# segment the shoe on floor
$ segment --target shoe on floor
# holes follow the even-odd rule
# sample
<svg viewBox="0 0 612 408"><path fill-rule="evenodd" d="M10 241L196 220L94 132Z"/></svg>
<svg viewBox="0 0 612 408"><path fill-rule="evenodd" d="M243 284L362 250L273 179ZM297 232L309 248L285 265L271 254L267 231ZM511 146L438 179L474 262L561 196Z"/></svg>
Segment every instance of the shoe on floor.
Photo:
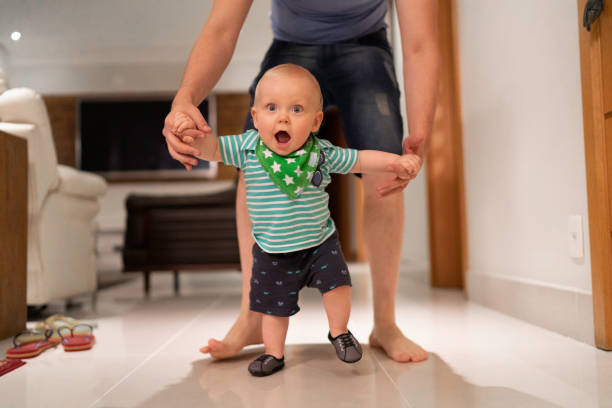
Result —
<svg viewBox="0 0 612 408"><path fill-rule="evenodd" d="M339 359L347 363L353 363L359 361L362 357L362 348L357 340L349 330L347 333L341 334L334 338L328 332L328 338L334 347L337 355Z"/></svg>
<svg viewBox="0 0 612 408"><path fill-rule="evenodd" d="M93 334L93 327L86 324L79 324L69 329L68 327L64 326L56 330L60 337L64 350L68 352L73 351L79 351L88 350L92 348L95 342L95 337Z"/></svg>
<svg viewBox="0 0 612 408"><path fill-rule="evenodd" d="M45 331L27 330L18 334L13 337L13 343L14 347L6 351L6 359L22 359L35 357L37 356L46 350L57 346L60 342L51 338L53 331L49 329Z"/></svg>
<svg viewBox="0 0 612 408"><path fill-rule="evenodd" d="M263 354L251 362L248 367L248 371L254 376L261 377L270 375L280 370L284 367L284 355L280 360L269 354Z"/></svg>

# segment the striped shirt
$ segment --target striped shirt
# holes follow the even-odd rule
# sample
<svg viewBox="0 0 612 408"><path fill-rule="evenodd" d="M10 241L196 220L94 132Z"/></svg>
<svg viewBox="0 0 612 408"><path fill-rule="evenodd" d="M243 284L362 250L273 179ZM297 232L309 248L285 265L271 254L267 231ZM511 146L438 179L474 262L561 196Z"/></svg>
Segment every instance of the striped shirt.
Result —
<svg viewBox="0 0 612 408"><path fill-rule="evenodd" d="M323 180L319 187L309 184L297 199L292 199L275 185L259 162L254 150L260 138L257 130L250 130L243 134L218 137L222 159L225 164L240 168L245 177L247 196L247 205L252 224L252 235L259 246L268 253L284 253L298 251L319 245L335 232L335 227L328 208L329 197L324 188L331 182L330 173L348 174L356 164L358 156L358 150L340 148L323 139L317 139L325 156L325 161L321 168Z"/></svg>

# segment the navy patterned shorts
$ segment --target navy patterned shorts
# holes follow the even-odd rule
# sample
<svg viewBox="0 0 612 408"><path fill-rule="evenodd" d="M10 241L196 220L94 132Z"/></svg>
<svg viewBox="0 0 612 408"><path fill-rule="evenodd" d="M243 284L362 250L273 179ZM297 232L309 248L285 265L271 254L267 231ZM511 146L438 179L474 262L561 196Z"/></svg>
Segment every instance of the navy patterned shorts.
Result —
<svg viewBox="0 0 612 408"><path fill-rule="evenodd" d="M305 286L317 288L322 294L341 286L351 286L351 281L347 266L338 240L337 231L319 246L299 251L287 253L266 253L255 243L252 250L253 254L253 264L250 295L250 310L276 316L286 317L297 313L300 309L298 305L298 293Z"/></svg>

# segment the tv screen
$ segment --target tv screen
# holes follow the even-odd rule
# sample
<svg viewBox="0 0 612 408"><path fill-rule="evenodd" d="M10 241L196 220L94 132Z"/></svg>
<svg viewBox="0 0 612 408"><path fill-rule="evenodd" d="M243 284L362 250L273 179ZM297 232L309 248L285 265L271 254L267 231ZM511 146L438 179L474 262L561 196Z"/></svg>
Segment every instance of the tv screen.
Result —
<svg viewBox="0 0 612 408"><path fill-rule="evenodd" d="M196 177L213 177L217 167L200 160L198 166L193 168L193 172L187 172L182 164L170 157L164 137L161 132L165 118L171 107L171 100L122 100L118 101L100 100L83 100L80 104L80 165L81 169L98 173L110 179L146 179ZM209 101L205 100L199 107L205 119L210 123Z"/></svg>

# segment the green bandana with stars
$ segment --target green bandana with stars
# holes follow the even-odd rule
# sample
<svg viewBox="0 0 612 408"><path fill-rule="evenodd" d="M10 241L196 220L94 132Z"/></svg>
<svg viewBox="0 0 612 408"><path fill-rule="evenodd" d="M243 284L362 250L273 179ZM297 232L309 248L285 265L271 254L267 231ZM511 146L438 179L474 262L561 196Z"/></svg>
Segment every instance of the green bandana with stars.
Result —
<svg viewBox="0 0 612 408"><path fill-rule="evenodd" d="M294 199L300 195L310 183L317 166L320 152L320 147L317 139L311 136L302 148L285 156L281 156L268 148L260 138L256 148L256 155L260 163L274 183L285 193L291 198Z"/></svg>

